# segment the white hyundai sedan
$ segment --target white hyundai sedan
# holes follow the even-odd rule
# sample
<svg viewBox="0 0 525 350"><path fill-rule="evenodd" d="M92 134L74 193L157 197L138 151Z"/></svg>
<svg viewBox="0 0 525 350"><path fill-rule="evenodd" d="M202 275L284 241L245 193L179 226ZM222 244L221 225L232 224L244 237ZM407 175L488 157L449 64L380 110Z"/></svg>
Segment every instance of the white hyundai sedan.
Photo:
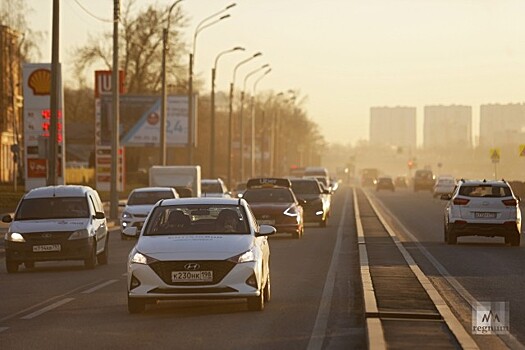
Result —
<svg viewBox="0 0 525 350"><path fill-rule="evenodd" d="M163 300L243 298L247 300L248 309L258 311L264 309L265 302L270 301L270 250L267 236L275 234L275 228L267 225L258 225L254 215L245 199L210 198L200 198L165 199L157 203L148 217L141 232L135 227L129 227L125 229L127 235L140 235L135 246L129 255L127 280L128 292L128 312L139 313L145 311L146 304Z"/></svg>

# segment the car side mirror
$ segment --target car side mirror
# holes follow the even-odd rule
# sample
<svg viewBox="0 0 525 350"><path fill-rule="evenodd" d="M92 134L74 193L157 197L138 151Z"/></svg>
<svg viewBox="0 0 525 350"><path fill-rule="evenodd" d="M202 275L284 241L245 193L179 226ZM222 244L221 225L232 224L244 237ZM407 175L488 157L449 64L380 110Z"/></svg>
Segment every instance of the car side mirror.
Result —
<svg viewBox="0 0 525 350"><path fill-rule="evenodd" d="M441 200L451 200L452 196L451 194L442 194L440 197Z"/></svg>
<svg viewBox="0 0 525 350"><path fill-rule="evenodd" d="M521 197L518 195L516 195L516 198L518 202L521 202Z"/></svg>
<svg viewBox="0 0 525 350"><path fill-rule="evenodd" d="M95 219L102 220L100 219L105 219L105 214L102 212L95 212L95 215L92 217Z"/></svg>
<svg viewBox="0 0 525 350"><path fill-rule="evenodd" d="M257 237L262 236L267 236L272 235L276 233L276 230L274 226L268 225L267 225L264 224L259 226L259 231L255 233Z"/></svg>
<svg viewBox="0 0 525 350"><path fill-rule="evenodd" d="M123 234L126 236L135 237L139 234L138 233L137 227L133 227L128 227L123 230Z"/></svg>
<svg viewBox="0 0 525 350"><path fill-rule="evenodd" d="M13 220L11 216L12 215L6 215L2 217L2 222L7 223L9 223L13 221Z"/></svg>

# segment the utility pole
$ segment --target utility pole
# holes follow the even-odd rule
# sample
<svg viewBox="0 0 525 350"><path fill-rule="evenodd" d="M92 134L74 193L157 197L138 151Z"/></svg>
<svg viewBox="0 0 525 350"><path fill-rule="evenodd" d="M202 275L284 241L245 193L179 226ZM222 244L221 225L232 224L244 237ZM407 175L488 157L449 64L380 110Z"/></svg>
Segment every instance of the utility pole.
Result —
<svg viewBox="0 0 525 350"><path fill-rule="evenodd" d="M118 220L118 203L119 199L118 194L117 187L119 163L119 155L118 157L119 148L119 87L118 40L118 28L120 7L119 0L114 0L113 44L112 86L112 129L111 156L112 160L111 169L110 200L110 218L114 220Z"/></svg>
<svg viewBox="0 0 525 350"><path fill-rule="evenodd" d="M57 169L58 141L58 102L59 94L58 95L59 62L59 0L53 0L52 40L52 52L51 75L50 113L50 127L48 147L49 147L48 157L48 170L47 185L57 185L58 183ZM61 175L65 178L65 174Z"/></svg>

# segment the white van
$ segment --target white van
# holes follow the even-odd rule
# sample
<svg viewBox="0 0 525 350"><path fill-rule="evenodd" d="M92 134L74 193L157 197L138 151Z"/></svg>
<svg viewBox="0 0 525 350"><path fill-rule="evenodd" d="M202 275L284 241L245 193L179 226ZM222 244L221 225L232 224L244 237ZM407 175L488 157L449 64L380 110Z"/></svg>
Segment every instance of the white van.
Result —
<svg viewBox="0 0 525 350"><path fill-rule="evenodd" d="M36 188L30 191L22 198L18 205L13 218L9 215L3 216L2 221L11 224L5 236L5 256L7 273L14 273L18 271L19 265L23 263L26 268L34 268L35 262L42 261L73 260L83 260L86 268L94 268L97 262L101 264L108 264L108 244L109 238L107 225L102 203L97 191L87 186L65 185Z"/></svg>

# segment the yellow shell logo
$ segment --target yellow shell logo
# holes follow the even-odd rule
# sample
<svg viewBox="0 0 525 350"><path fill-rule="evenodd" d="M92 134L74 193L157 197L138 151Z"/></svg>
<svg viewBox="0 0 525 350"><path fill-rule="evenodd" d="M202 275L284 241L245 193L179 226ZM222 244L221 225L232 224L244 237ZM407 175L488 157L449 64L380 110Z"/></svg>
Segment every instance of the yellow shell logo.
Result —
<svg viewBox="0 0 525 350"><path fill-rule="evenodd" d="M49 95L51 88L51 74L50 70L46 69L37 69L31 73L28 79L28 85L33 91L33 95Z"/></svg>

